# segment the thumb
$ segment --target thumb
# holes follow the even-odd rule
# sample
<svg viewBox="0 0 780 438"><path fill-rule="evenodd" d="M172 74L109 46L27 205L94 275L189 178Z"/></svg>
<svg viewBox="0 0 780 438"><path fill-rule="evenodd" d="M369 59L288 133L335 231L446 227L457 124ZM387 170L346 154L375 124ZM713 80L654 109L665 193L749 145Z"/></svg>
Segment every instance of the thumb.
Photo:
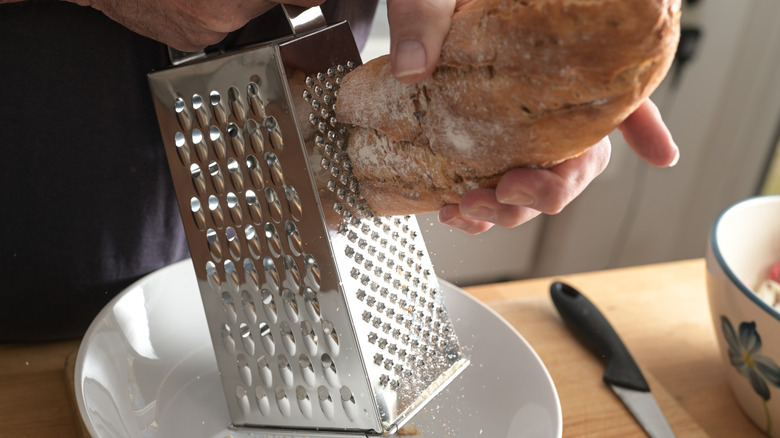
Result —
<svg viewBox="0 0 780 438"><path fill-rule="evenodd" d="M403 82L416 83L430 76L439 58L444 39L450 27L452 17L457 0L388 0L388 20L390 28L391 46L391 64L392 72L397 79Z"/></svg>

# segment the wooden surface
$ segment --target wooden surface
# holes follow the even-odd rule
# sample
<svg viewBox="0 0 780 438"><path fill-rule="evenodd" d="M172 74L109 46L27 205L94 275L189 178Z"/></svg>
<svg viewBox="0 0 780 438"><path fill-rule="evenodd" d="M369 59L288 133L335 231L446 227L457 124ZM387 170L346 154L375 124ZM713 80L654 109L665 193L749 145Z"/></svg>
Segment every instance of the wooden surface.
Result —
<svg viewBox="0 0 780 438"><path fill-rule="evenodd" d="M577 288L599 307L621 336L643 370L660 405L679 437L764 437L742 413L729 393L709 316L704 280L704 260L679 262L516 282L470 287L467 291L496 310L521 333L543 360L557 387L562 406L565 437L641 437L645 435L621 403L601 381L602 364L577 343L562 323L549 299L549 284L558 278ZM71 385L74 355L79 341L32 345L0 345L0 436L77 438L83 436Z"/></svg>

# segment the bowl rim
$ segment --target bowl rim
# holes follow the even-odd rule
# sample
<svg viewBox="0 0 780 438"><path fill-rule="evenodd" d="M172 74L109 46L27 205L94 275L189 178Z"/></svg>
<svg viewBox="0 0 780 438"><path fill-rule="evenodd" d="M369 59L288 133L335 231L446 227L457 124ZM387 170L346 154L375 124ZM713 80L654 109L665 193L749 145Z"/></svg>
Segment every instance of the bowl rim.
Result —
<svg viewBox="0 0 780 438"><path fill-rule="evenodd" d="M726 262L723 256L716 238L717 231L721 221L730 211L736 208L743 208L748 205L753 204L780 201L780 194L769 194L767 195L759 195L744 199L734 203L725 208L716 218L710 231L710 242L714 257L717 262L726 275L746 297L754 302L767 313L776 320L780 321L780 312L762 299L737 276Z"/></svg>

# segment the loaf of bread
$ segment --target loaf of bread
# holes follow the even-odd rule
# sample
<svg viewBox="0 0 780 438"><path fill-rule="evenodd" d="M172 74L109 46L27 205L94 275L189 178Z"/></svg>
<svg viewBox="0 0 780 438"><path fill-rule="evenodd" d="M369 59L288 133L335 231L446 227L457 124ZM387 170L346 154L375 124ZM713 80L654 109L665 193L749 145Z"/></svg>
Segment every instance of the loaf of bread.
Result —
<svg viewBox="0 0 780 438"><path fill-rule="evenodd" d="M458 203L462 194L476 187L494 187L505 171L522 166L548 167L581 153L615 129L658 85L671 66L679 37L680 0L473 0L456 10L433 76L419 84L402 84L391 75L389 57L378 58L359 67L345 77L338 95L336 112L341 123L347 123L349 136L347 150L361 194L377 214L411 214L437 210L447 204Z"/></svg>

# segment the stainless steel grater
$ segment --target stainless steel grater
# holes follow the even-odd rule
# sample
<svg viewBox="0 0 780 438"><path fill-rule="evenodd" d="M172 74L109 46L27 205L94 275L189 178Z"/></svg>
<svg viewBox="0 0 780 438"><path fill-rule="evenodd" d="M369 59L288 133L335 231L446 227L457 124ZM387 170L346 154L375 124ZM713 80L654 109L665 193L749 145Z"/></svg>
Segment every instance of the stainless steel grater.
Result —
<svg viewBox="0 0 780 438"><path fill-rule="evenodd" d="M189 60L148 76L233 427L248 428L277 436L368 436L394 433L467 366L443 302L441 291L415 217L376 217L366 208L344 152L346 131L333 116L341 79L361 61L348 23L327 26L319 8L301 9L281 5L292 29L289 37L219 55Z"/></svg>

